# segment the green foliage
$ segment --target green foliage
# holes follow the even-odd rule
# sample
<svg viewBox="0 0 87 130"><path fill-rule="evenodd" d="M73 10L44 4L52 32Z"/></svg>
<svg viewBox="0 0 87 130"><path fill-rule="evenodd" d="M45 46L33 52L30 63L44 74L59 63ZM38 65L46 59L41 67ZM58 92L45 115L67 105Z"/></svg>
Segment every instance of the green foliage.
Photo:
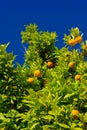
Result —
<svg viewBox="0 0 87 130"><path fill-rule="evenodd" d="M75 27L77 28L71 28L70 33L70 35L75 37L80 35L80 31L79 28Z"/></svg>
<svg viewBox="0 0 87 130"><path fill-rule="evenodd" d="M1 44L0 47L0 129L3 130L86 130L87 128L87 62L85 59L86 53L84 56L84 47L85 43L81 43L82 52L73 48L71 52L66 46L60 49L55 46L57 36L55 32L48 32L39 31L38 27L34 24L30 24L25 27L25 31L21 31L22 41L24 43L28 43L29 45L25 53L25 61L23 65L17 64L16 69L13 64L15 57L12 53L7 53L6 50L9 44ZM74 36L81 34L78 28L72 28L70 33ZM79 115L76 117L72 115L72 110L79 110ZM76 74L79 74L81 77L80 81L75 79ZM35 71L40 70L40 76L35 76ZM74 66L70 69L69 65L70 62L74 62ZM48 63L50 60L54 65L49 68ZM65 39L69 39L70 36L65 35ZM34 80L30 81L27 79L31 78Z"/></svg>

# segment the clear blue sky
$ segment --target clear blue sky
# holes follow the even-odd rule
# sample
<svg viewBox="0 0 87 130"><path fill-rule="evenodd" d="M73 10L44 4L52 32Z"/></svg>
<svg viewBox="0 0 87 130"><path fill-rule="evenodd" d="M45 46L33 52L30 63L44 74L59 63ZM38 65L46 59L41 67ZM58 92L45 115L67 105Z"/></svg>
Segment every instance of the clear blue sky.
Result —
<svg viewBox="0 0 87 130"><path fill-rule="evenodd" d="M24 50L23 46L21 42L21 37L20 33L23 29L24 31L24 25L32 23L36 23L39 27L41 30L48 31L56 31L59 37L59 41L57 44L58 47L62 47L64 44L62 40L63 36L64 33L68 33L68 29L69 29L72 27L79 27L80 29L84 34L84 39L87 39L87 0L3 0L1 1L0 2L0 44L9 42L11 43L8 49L9 52L13 51L14 53L14 55L18 55L16 59L16 62L18 62L22 64L24 61Z"/></svg>

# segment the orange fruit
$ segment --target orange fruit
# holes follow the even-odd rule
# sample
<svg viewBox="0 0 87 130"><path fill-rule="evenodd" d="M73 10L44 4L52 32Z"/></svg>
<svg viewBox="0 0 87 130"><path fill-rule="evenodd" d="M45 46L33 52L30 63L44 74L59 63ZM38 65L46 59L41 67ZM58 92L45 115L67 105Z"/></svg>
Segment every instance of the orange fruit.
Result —
<svg viewBox="0 0 87 130"><path fill-rule="evenodd" d="M83 38L82 40L82 36L77 36L75 39L77 43L78 43L82 42Z"/></svg>
<svg viewBox="0 0 87 130"><path fill-rule="evenodd" d="M54 65L55 64L51 61L48 61L47 64L48 68L52 68Z"/></svg>
<svg viewBox="0 0 87 130"><path fill-rule="evenodd" d="M75 109L73 109L71 113L71 114L73 117L73 119L77 119L79 114L79 111Z"/></svg>
<svg viewBox="0 0 87 130"><path fill-rule="evenodd" d="M27 80L27 82L32 83L34 79L35 78L29 77Z"/></svg>
<svg viewBox="0 0 87 130"><path fill-rule="evenodd" d="M68 68L73 68L74 66L74 62L69 62L68 66L70 67Z"/></svg>
<svg viewBox="0 0 87 130"><path fill-rule="evenodd" d="M76 40L74 39L70 39L68 43L69 43L70 46L74 46L76 44Z"/></svg>
<svg viewBox="0 0 87 130"><path fill-rule="evenodd" d="M35 78L36 77L40 77L41 73L40 70L36 70L34 73Z"/></svg>
<svg viewBox="0 0 87 130"><path fill-rule="evenodd" d="M76 38L72 39L70 39L68 43L69 43L69 45L73 46L77 44L78 43L82 42L83 38L82 40L82 36L77 36Z"/></svg>
<svg viewBox="0 0 87 130"><path fill-rule="evenodd" d="M75 80L81 80L81 76L82 75L79 74L75 75Z"/></svg>

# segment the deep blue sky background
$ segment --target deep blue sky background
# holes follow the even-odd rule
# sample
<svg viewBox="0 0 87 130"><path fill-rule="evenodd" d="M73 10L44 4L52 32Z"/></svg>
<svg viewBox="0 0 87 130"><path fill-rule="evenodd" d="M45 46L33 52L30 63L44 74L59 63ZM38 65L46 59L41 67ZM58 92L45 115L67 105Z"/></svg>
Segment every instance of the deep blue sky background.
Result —
<svg viewBox="0 0 87 130"><path fill-rule="evenodd" d="M59 41L57 44L58 47L62 47L64 44L62 40L63 36L64 33L68 33L68 30L72 27L79 27L80 29L84 34L84 39L87 39L87 0L45 0L3 0L1 1L0 2L0 44L6 43L9 42L11 43L8 48L8 52L14 52L14 55L18 55L16 59L16 62L18 62L21 64L23 64L24 60L24 48L21 42L21 37L20 33L23 29L24 31L24 25L26 25L32 23L36 23L42 31L56 31L59 37Z"/></svg>

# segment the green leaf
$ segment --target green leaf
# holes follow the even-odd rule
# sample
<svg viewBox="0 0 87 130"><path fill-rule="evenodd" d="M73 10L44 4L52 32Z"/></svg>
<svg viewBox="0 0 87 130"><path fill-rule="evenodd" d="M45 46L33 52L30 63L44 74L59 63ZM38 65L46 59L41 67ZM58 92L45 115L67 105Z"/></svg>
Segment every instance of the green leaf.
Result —
<svg viewBox="0 0 87 130"><path fill-rule="evenodd" d="M87 111L84 116L84 121L87 122Z"/></svg>
<svg viewBox="0 0 87 130"><path fill-rule="evenodd" d="M80 35L80 31L79 28L75 27L77 28L71 28L70 33L71 36L76 36Z"/></svg>
<svg viewBox="0 0 87 130"><path fill-rule="evenodd" d="M48 127L49 129L48 125L44 125L43 128L43 130L49 130Z"/></svg>
<svg viewBox="0 0 87 130"><path fill-rule="evenodd" d="M55 116L55 111L49 111L48 113L51 115Z"/></svg>
<svg viewBox="0 0 87 130"><path fill-rule="evenodd" d="M86 108L87 108L87 104L83 106L85 107Z"/></svg>
<svg viewBox="0 0 87 130"><path fill-rule="evenodd" d="M69 98L70 98L70 97L75 95L75 93L69 93L71 94L66 94L64 97L64 99Z"/></svg>
<svg viewBox="0 0 87 130"><path fill-rule="evenodd" d="M71 130L84 130L82 128L76 127L75 128L71 128Z"/></svg>
<svg viewBox="0 0 87 130"><path fill-rule="evenodd" d="M55 128L54 127L53 125L43 125L42 128L43 126L43 130L50 130L50 128ZM52 129L52 130L53 130L54 129Z"/></svg>
<svg viewBox="0 0 87 130"><path fill-rule="evenodd" d="M45 102L44 104L44 99L40 99L42 98L38 99L38 100L42 105L46 106Z"/></svg>
<svg viewBox="0 0 87 130"><path fill-rule="evenodd" d="M40 122L35 122L37 123L34 123L30 129L31 130L33 130L39 123Z"/></svg>
<svg viewBox="0 0 87 130"><path fill-rule="evenodd" d="M26 103L30 104L35 105L35 102L26 100L21 100L24 102L22 103Z"/></svg>
<svg viewBox="0 0 87 130"><path fill-rule="evenodd" d="M4 116L4 114L0 113L0 118L2 121L5 117Z"/></svg>
<svg viewBox="0 0 87 130"><path fill-rule="evenodd" d="M68 125L60 123L57 123L59 126L65 128L70 129L70 127Z"/></svg>
<svg viewBox="0 0 87 130"><path fill-rule="evenodd" d="M47 97L48 101L52 102L52 95L50 91Z"/></svg>
<svg viewBox="0 0 87 130"><path fill-rule="evenodd" d="M45 115L47 116L42 116L42 118L43 118L50 121L53 119L53 116L49 115Z"/></svg>

